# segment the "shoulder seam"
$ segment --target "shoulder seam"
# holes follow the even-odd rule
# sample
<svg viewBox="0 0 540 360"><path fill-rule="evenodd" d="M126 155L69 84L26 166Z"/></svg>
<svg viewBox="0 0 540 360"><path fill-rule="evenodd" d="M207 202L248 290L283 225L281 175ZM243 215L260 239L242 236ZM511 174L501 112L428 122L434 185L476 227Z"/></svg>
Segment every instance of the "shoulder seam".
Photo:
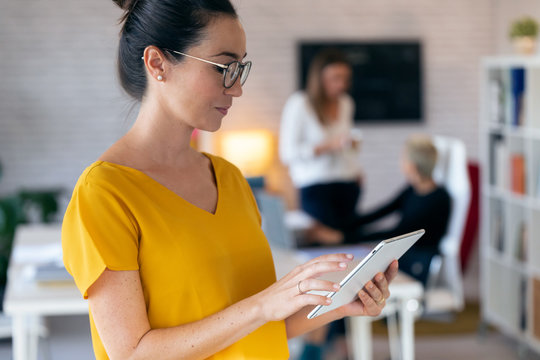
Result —
<svg viewBox="0 0 540 360"><path fill-rule="evenodd" d="M92 171L103 163L102 161L97 161L92 164L85 170L84 179L84 183L87 184L88 184L88 178L90 174Z"/></svg>

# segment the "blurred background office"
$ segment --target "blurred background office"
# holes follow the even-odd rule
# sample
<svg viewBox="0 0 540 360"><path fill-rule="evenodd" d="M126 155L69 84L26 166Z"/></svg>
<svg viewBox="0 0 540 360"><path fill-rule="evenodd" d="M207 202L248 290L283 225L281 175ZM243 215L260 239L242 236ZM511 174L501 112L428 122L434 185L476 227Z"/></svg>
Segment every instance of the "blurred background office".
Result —
<svg viewBox="0 0 540 360"><path fill-rule="evenodd" d="M222 130L216 134L198 133L193 138L194 146L225 157L238 165L247 177L263 176L266 191L281 197L287 210L298 208L298 195L286 168L279 160L277 144L282 111L288 97L299 89L301 81L301 45L327 42L377 44L408 42L419 45L421 60L421 99L419 116L405 121L366 120L355 123L363 132L361 164L364 173L361 210L375 207L400 189L404 179L400 172L399 155L408 136L418 132L458 139L464 142L468 164L482 172L481 119L482 59L487 56L515 55L515 50L508 34L512 21L526 15L540 21L540 2L536 0L381 0L297 0L293 1L235 0L235 4L246 31L248 57L254 64L242 97L237 99L223 122ZM134 105L118 86L115 59L120 11L107 1L18 1L0 0L0 160L1 164L0 197L4 199L19 198L28 205L18 217L21 222L60 221L68 198L82 169L92 162L130 127L135 116ZM451 358L473 359L497 356L501 359L538 358L536 352L528 348L529 341L518 341L534 335L503 336L496 332L483 345L468 334L448 335L442 330L437 337L416 337L417 359L433 359L434 351L450 339ZM85 330L87 319L54 317L50 319L49 352L55 360L64 347L89 353L77 356L81 359L91 358L90 340L81 335L76 342L64 340L77 333L72 328ZM464 268L464 297L468 302L481 303L480 262L478 252L478 238L473 236ZM10 340L0 343L0 358L10 358ZM381 350L375 358L388 359L387 350ZM386 349L383 337L375 341L375 346ZM47 204L50 196L56 199L53 211ZM477 310L472 334L476 334L479 314Z"/></svg>

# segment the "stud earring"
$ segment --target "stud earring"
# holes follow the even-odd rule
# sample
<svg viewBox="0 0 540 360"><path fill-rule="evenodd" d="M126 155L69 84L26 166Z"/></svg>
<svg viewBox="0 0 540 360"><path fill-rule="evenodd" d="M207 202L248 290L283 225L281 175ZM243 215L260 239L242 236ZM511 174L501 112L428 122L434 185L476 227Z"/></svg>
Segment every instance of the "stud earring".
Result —
<svg viewBox="0 0 540 360"><path fill-rule="evenodd" d="M158 81L162 81L163 79L162 75L158 75L157 78Z"/></svg>

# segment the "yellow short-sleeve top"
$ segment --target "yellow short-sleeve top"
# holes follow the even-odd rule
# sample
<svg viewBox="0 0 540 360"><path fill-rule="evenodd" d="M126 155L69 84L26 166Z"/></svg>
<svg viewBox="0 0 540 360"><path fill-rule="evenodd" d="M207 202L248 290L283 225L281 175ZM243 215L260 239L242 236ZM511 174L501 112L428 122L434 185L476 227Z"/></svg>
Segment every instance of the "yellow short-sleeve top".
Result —
<svg viewBox="0 0 540 360"><path fill-rule="evenodd" d="M202 319L262 290L276 281L270 248L260 226L260 215L248 184L237 168L221 158L206 154L212 162L218 189L217 210L212 214L186 201L139 170L103 161L97 161L86 169L78 180L64 218L62 233L64 263L85 299L88 289L106 268L113 270L139 270L149 321L152 328L172 327ZM214 355L209 359L287 359L289 355L284 321L268 323L229 347ZM90 313L90 323L94 350L97 360L108 359Z"/></svg>

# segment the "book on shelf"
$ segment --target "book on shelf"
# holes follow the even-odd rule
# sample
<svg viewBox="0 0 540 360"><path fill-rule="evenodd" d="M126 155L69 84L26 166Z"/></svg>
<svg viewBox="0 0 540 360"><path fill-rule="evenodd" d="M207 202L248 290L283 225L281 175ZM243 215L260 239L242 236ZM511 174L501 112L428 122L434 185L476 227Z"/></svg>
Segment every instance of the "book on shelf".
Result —
<svg viewBox="0 0 540 360"><path fill-rule="evenodd" d="M492 226L492 235L493 247L497 250L502 253L504 250L504 221L502 205L501 203L497 203L493 209Z"/></svg>
<svg viewBox="0 0 540 360"><path fill-rule="evenodd" d="M493 184L497 187L501 189L507 189L509 181L508 177L508 173L509 153L508 148L504 140L496 140L493 145L493 176L494 174Z"/></svg>
<svg viewBox="0 0 540 360"><path fill-rule="evenodd" d="M518 67L510 69L511 84L512 106L512 115L511 124L515 126L519 126L524 125L524 108L525 90L526 86L525 81L525 69L521 67Z"/></svg>
<svg viewBox="0 0 540 360"><path fill-rule="evenodd" d="M511 188L514 193L525 194L526 190L525 165L525 158L523 154L512 154L510 158L511 166L510 173L511 171Z"/></svg>
<svg viewBox="0 0 540 360"><path fill-rule="evenodd" d="M55 261L44 263L36 266L34 276L34 280L39 283L45 283L68 282L72 282L73 278L64 267L63 263Z"/></svg>
<svg viewBox="0 0 540 360"><path fill-rule="evenodd" d="M538 340L540 340L540 304L540 289L540 279L536 278L532 278L532 284L533 300L532 304L534 304L532 311L533 312L532 317L532 324L533 336Z"/></svg>
<svg viewBox="0 0 540 360"><path fill-rule="evenodd" d="M495 69L490 72L489 79L489 90L488 94L489 102L489 121L499 124L505 124L506 113L505 109L506 89L505 83L503 79L503 71L500 69Z"/></svg>
<svg viewBox="0 0 540 360"><path fill-rule="evenodd" d="M520 292L521 296L519 299L519 322L518 326L521 331L525 332L527 328L527 277L522 276L520 280Z"/></svg>
<svg viewBox="0 0 540 360"><path fill-rule="evenodd" d="M540 165L538 168L537 176L536 181L537 179L536 188L536 197L539 198L540 198Z"/></svg>
<svg viewBox="0 0 540 360"><path fill-rule="evenodd" d="M528 231L526 222L522 221L518 226L516 240L515 253L515 257L518 261L525 262L527 261L527 257L528 235Z"/></svg>

